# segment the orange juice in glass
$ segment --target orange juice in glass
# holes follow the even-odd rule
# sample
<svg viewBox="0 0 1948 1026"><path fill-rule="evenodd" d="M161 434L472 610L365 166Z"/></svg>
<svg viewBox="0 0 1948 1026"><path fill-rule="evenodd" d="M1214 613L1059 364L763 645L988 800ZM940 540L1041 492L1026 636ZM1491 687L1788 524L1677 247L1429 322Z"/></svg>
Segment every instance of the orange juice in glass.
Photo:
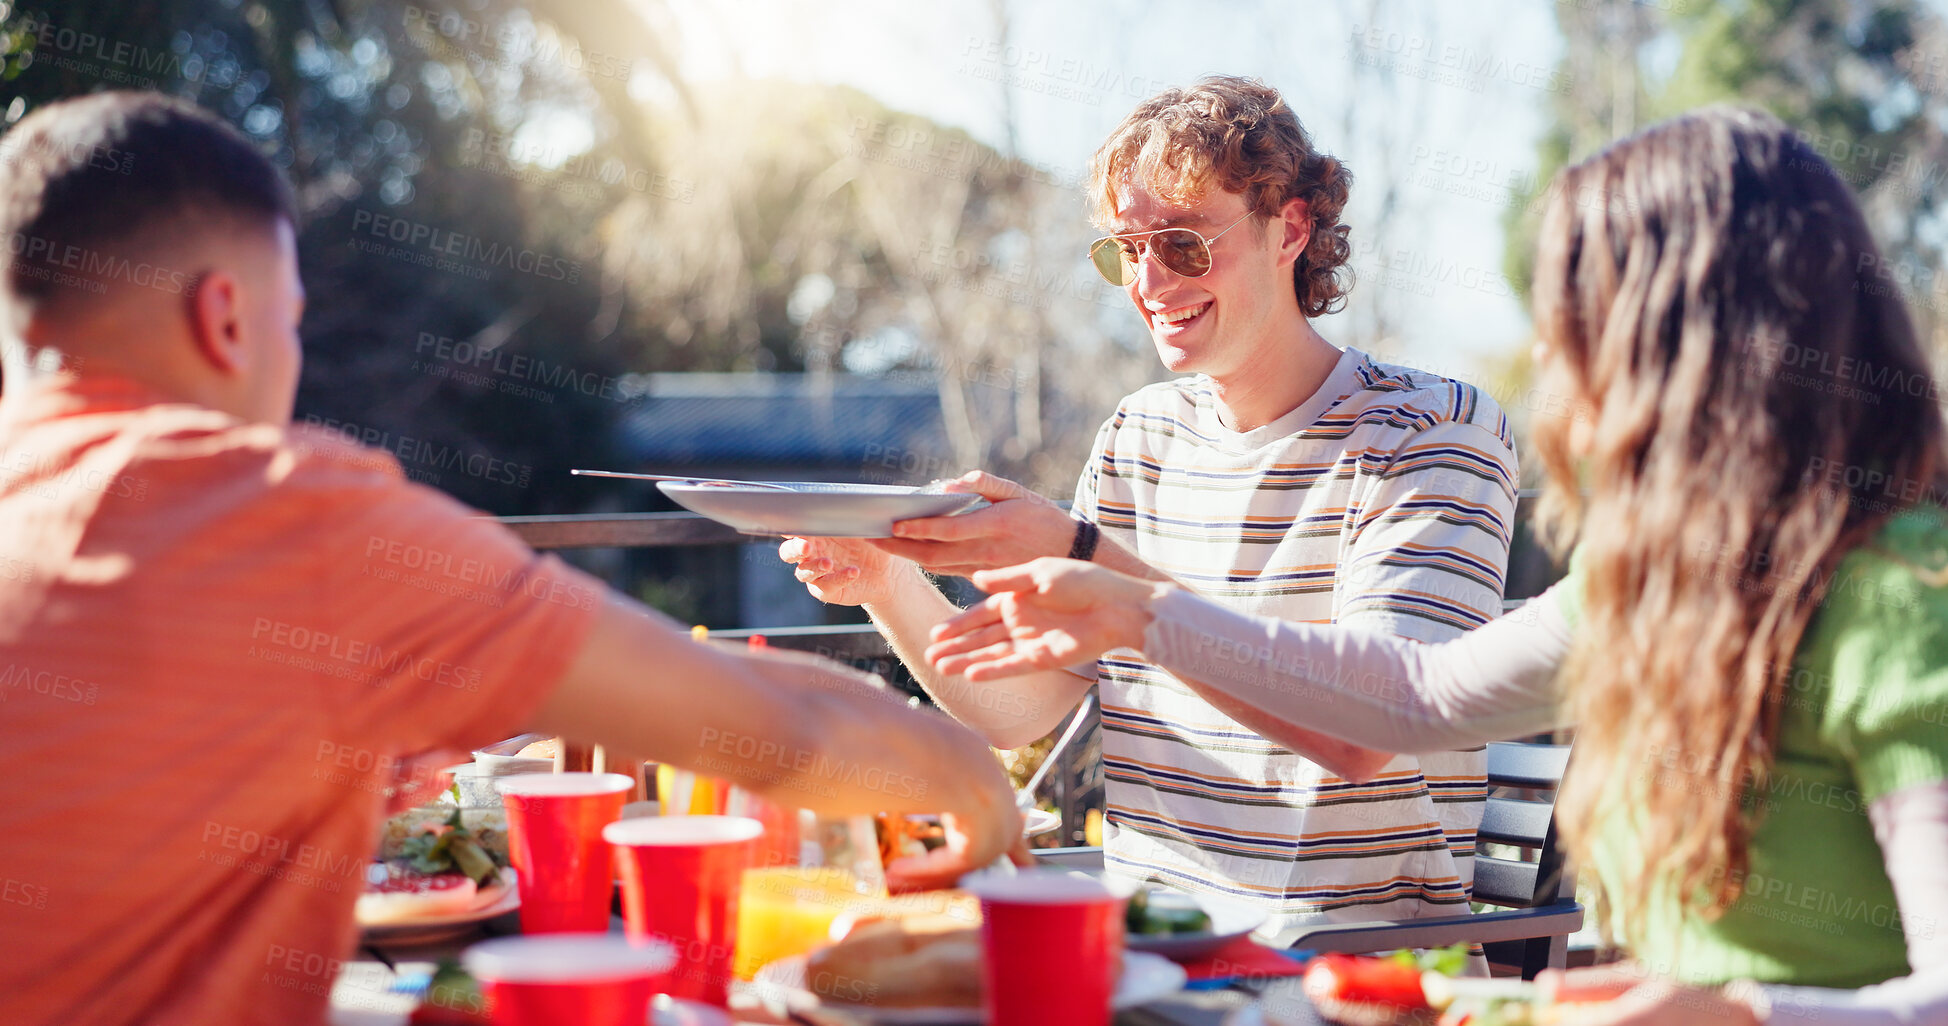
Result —
<svg viewBox="0 0 1948 1026"><path fill-rule="evenodd" d="M667 764L658 764L657 769L657 794L662 813L666 815L707 815L724 813L725 808L720 798L726 791L715 778L689 772Z"/></svg>
<svg viewBox="0 0 1948 1026"><path fill-rule="evenodd" d="M742 880L734 968L735 976L749 980L764 964L810 951L831 941L832 924L841 913L860 910L874 902L855 875L842 867L777 867L746 870Z"/></svg>

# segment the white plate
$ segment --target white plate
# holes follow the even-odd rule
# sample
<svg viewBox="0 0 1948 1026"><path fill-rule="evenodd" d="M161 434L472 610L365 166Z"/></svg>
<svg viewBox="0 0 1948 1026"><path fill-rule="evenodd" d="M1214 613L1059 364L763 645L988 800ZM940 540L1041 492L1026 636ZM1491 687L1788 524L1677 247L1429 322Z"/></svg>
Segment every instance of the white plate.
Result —
<svg viewBox="0 0 1948 1026"><path fill-rule="evenodd" d="M978 1026L986 1021L980 1008L884 1008L823 1001L804 987L806 955L776 961L759 970L756 979L747 987L760 1001L778 1011L823 1008L856 1016L878 1026ZM1151 1002L1181 991L1188 979L1183 967L1156 955L1125 951L1122 974L1112 999L1113 1008L1121 1010Z"/></svg>
<svg viewBox="0 0 1948 1026"><path fill-rule="evenodd" d="M914 487L801 482L753 483L749 486L658 482L657 489L687 509L749 534L873 538L890 537L894 521L958 513L981 500L978 495L926 493Z"/></svg>
<svg viewBox="0 0 1948 1026"><path fill-rule="evenodd" d="M362 938L367 943L406 945L429 943L464 935L482 922L518 909L520 903L516 872L511 866L499 869L500 881L477 893L474 906L467 911L419 918L408 921L373 925L361 924Z"/></svg>
<svg viewBox="0 0 1948 1026"><path fill-rule="evenodd" d="M1055 812L1038 809L1031 809L1023 811L1024 825L1023 833L1025 837L1032 837L1059 828L1062 824L1061 816Z"/></svg>
<svg viewBox="0 0 1948 1026"><path fill-rule="evenodd" d="M1210 917L1213 930L1199 933L1146 935L1126 933L1125 945L1127 949L1147 952L1182 961L1194 960L1210 955L1237 938L1247 935L1264 923L1269 916L1265 910L1251 905L1202 894L1190 894L1170 888L1147 885L1142 889L1150 895L1167 895L1171 899L1192 901Z"/></svg>

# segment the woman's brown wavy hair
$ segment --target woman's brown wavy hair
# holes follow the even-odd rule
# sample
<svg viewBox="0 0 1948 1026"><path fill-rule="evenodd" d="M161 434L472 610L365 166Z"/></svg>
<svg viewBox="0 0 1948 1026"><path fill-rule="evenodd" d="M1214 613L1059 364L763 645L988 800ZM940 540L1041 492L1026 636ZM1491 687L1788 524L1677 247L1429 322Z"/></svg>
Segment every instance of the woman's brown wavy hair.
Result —
<svg viewBox="0 0 1948 1026"><path fill-rule="evenodd" d="M1353 177L1340 160L1316 150L1298 119L1276 90L1254 79L1209 76L1188 89L1168 89L1144 101L1114 130L1092 158L1089 188L1094 223L1107 227L1118 212L1118 186L1134 180L1172 203L1195 203L1213 183L1224 191L1242 193L1250 210L1262 219L1274 215L1290 199L1306 200L1312 223L1309 243L1294 266L1294 285L1301 312L1311 318L1340 309L1351 284L1349 228L1340 221Z"/></svg>
<svg viewBox="0 0 1948 1026"><path fill-rule="evenodd" d="M1934 386L1912 325L1853 195L1832 168L1777 118L1750 109L1704 109L1649 128L1562 172L1548 194L1534 286L1534 316L1551 387L1591 404L1586 433L1565 418L1539 422L1534 441L1549 477L1539 517L1558 553L1576 542L1586 584L1576 644L1565 671L1579 728L1574 764L1557 806L1570 848L1586 857L1606 816L1627 812L1640 857L1599 901L1621 912L1631 941L1652 897L1677 895L1708 917L1736 901L1770 768L1793 656L1845 553L1867 542L1899 506L1935 489L1943 429Z"/></svg>

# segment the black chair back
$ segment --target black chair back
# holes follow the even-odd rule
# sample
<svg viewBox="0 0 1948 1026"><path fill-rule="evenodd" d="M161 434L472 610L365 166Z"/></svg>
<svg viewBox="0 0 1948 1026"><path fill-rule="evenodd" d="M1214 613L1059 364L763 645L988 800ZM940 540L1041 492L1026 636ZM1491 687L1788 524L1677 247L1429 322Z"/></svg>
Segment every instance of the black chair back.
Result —
<svg viewBox="0 0 1948 1026"><path fill-rule="evenodd" d="M1487 746L1489 795L1476 843L1493 842L1538 851L1537 861L1529 862L1478 853L1475 859L1474 901L1514 908L1530 908L1551 903L1558 897L1563 855L1557 850L1554 820L1554 793L1560 784L1569 754L1569 746L1533 743L1497 742ZM1545 797L1517 797L1502 793L1511 790L1549 792Z"/></svg>
<svg viewBox="0 0 1948 1026"><path fill-rule="evenodd" d="M1478 835L1473 894L1476 902L1512 908L1534 909L1566 902L1573 906L1573 896L1563 894L1564 857L1558 848L1553 804L1568 762L1570 746L1557 744L1497 742L1487 746L1489 795ZM1566 937L1538 937L1483 943L1489 962L1517 967L1527 980L1551 964L1562 965ZM1478 846L1487 841L1536 851L1534 862L1484 854ZM1509 791L1526 792L1527 796L1511 795Z"/></svg>

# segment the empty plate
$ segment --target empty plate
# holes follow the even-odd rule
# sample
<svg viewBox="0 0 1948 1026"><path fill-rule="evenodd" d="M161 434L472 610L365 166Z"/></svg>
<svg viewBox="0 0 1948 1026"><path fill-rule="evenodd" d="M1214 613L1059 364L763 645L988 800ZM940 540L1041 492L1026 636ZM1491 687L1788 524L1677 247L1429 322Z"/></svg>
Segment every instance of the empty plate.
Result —
<svg viewBox="0 0 1948 1026"><path fill-rule="evenodd" d="M681 506L747 534L780 536L878 538L891 537L895 521L957 513L980 501L980 496L968 493L944 494L906 486L801 482L754 482L747 484L693 484L663 481L656 487Z"/></svg>

